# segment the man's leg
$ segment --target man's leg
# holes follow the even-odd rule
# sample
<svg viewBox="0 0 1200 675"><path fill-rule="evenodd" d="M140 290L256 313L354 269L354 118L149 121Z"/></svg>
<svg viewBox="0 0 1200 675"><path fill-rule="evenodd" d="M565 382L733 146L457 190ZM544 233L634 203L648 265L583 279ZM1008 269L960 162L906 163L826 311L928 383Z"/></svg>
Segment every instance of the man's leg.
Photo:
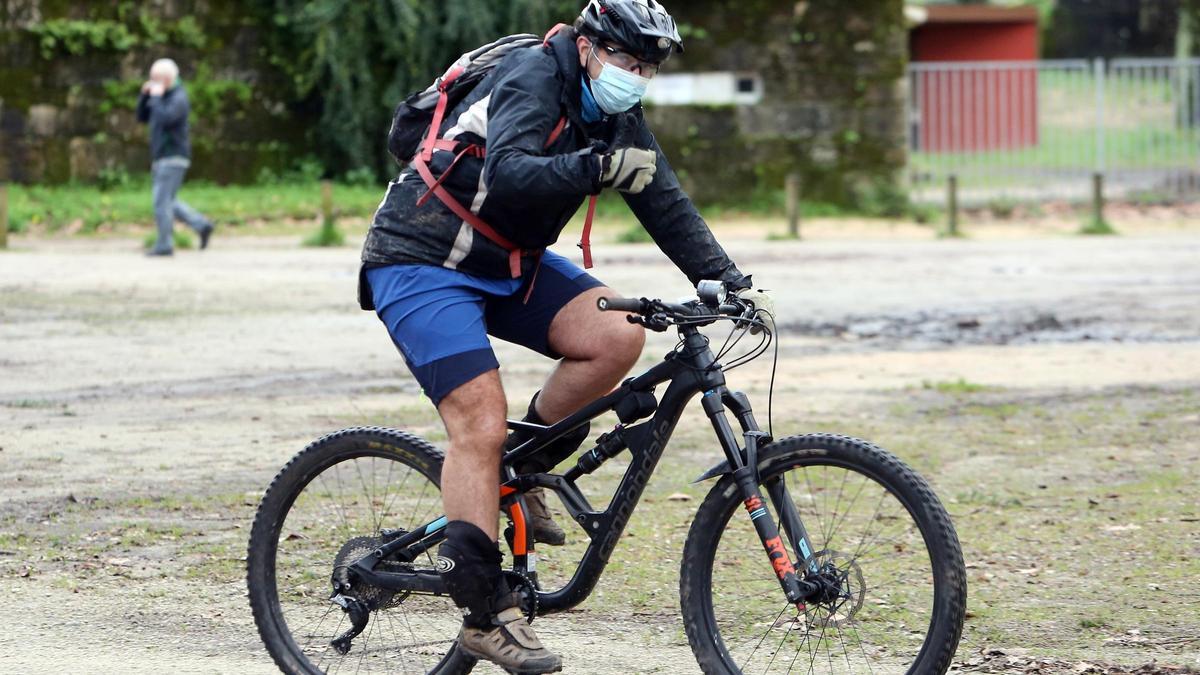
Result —
<svg viewBox="0 0 1200 675"><path fill-rule="evenodd" d="M644 344L644 329L627 322L623 314L599 312L595 304L599 297L615 295L610 289L561 256L547 252L543 257L541 270L526 302L522 293L507 301L489 304L488 330L493 335L525 346L560 361L543 389L531 403L525 421L543 425L556 422L613 388L638 358ZM542 489L526 493L527 514L535 542L557 545L565 544L566 534L553 520ZM543 472L549 470L575 451L588 435L590 426L585 424L556 441L517 469L523 472ZM509 438L510 447L516 447L529 438L528 432L515 431Z"/></svg>
<svg viewBox="0 0 1200 675"><path fill-rule="evenodd" d="M448 524L438 553L445 563L441 575L455 604L467 610L459 643L472 655L498 663L516 673L544 673L561 669L561 658L545 649L533 633L501 574L501 554L497 542L501 449L506 433L506 406L497 364L486 333L484 290L477 281L445 268L404 264L366 271L377 312L422 387L438 407L450 440L440 479Z"/></svg>
<svg viewBox="0 0 1200 675"><path fill-rule="evenodd" d="M175 219L182 221L200 236L199 248L203 250L207 248L209 238L214 230L213 224L204 216L177 196L178 190L181 186L187 169L180 166L179 183L176 187L176 195L172 205L172 212Z"/></svg>
<svg viewBox="0 0 1200 675"><path fill-rule="evenodd" d="M638 360L644 347L645 333L642 327L629 323L622 312L600 312L597 307L597 298L617 296L610 288L600 287L583 292L566 305L555 317L550 327L549 340L551 347L564 357L549 377L536 401L537 413L549 423L557 422L615 387Z"/></svg>
<svg viewBox="0 0 1200 675"><path fill-rule="evenodd" d="M176 219L184 222L192 229L199 234L211 227L211 222L199 212L182 200L176 197L173 207L173 214Z"/></svg>
<svg viewBox="0 0 1200 675"><path fill-rule="evenodd" d="M170 167L155 163L152 167L152 196L157 236L152 252L159 253L166 253L173 250L173 226L174 218L173 209L174 197L178 187Z"/></svg>
<svg viewBox="0 0 1200 675"><path fill-rule="evenodd" d="M473 524L493 540L497 539L501 447L507 434L506 417L506 402L498 371L493 370L479 376L456 389L442 400L438 408L450 440L442 473L441 485L446 516L450 521L459 520Z"/></svg>
<svg viewBox="0 0 1200 675"><path fill-rule="evenodd" d="M453 562L442 574L454 603L467 610L459 643L468 653L497 663L514 672L529 673L548 673L561 669L561 658L545 648L529 626L518 605L518 601L501 577L501 554L496 541L499 511L499 477L501 450L507 431L505 399L498 372L491 370L462 385L444 398L438 407L450 439L441 479L443 499L447 519L446 538L439 550L439 556Z"/></svg>

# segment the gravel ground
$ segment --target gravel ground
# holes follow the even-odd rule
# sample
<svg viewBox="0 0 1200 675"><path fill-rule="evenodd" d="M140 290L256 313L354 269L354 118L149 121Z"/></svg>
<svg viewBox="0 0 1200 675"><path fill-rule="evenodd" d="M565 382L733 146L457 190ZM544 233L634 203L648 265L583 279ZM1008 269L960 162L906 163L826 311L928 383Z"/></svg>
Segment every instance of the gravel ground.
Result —
<svg viewBox="0 0 1200 675"><path fill-rule="evenodd" d="M377 320L354 305L357 250L302 250L289 238L218 238L209 252L183 252L169 260L142 258L132 240L21 239L0 259L0 592L6 599L6 630L0 637L0 670L8 672L272 672L249 619L240 568L250 509L274 472L307 441L348 422L404 417L413 428L435 431L434 421ZM817 416L870 414L906 388L955 381L1019 390L1023 399L1136 387L1186 392L1200 385L1200 229L1093 239L1057 236L931 241L903 237L787 243L733 238L728 247L744 269L775 294L783 336L775 405ZM657 617L589 616L588 609L540 621L545 640L568 655L566 673L696 672L669 596ZM688 285L653 246L601 246L595 274L626 295L684 296ZM1081 661L989 654L973 643L961 653L961 670L979 672L1128 672L1079 669ZM515 412L548 371L549 362L507 344L497 346ZM759 361L738 383L761 394L771 371ZM1200 666L1195 642L1168 653L1177 666ZM655 336L647 355L662 355L674 339ZM1123 653L1124 661L1143 661L1137 651Z"/></svg>

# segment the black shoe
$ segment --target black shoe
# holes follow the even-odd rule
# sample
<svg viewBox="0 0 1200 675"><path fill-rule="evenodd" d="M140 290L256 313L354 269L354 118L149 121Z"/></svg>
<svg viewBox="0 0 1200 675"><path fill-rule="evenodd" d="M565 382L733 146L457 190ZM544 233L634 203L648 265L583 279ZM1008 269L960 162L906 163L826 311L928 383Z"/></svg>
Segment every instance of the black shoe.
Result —
<svg viewBox="0 0 1200 675"><path fill-rule="evenodd" d="M151 249L151 250L145 252L145 257L170 257L174 254L173 250L168 249L168 250Z"/></svg>
<svg viewBox="0 0 1200 675"><path fill-rule="evenodd" d="M207 248L210 238L215 228L214 224L210 223L207 226L199 231L199 249L204 250Z"/></svg>

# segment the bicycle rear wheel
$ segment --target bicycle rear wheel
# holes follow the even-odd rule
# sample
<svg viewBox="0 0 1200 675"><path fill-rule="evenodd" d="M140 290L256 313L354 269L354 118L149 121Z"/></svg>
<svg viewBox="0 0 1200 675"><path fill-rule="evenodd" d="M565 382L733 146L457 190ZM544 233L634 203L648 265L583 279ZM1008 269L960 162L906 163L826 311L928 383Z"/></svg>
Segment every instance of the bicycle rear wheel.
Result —
<svg viewBox="0 0 1200 675"><path fill-rule="evenodd" d="M759 466L764 497L768 486L780 480L808 533L812 549L807 561L793 553L799 575L822 579L837 592L809 602L803 612L786 601L749 517L735 515L742 498L731 476L723 476L701 504L686 541L681 574L681 603L689 641L704 673L945 673L955 652L965 616L966 579L960 546L949 517L926 482L891 454L863 441L829 434L787 438L762 449ZM779 521L779 504L771 509ZM803 550L795 541L789 551Z"/></svg>
<svg viewBox="0 0 1200 675"><path fill-rule="evenodd" d="M336 432L309 445L281 470L261 500L249 541L247 580L251 606L261 637L278 666L286 673L436 673L446 675L470 672L476 661L459 650L456 642L462 615L448 597L399 593L358 583L347 594L370 610L367 624L343 652L331 643L350 629L353 616L332 600L334 576L375 549L387 535L425 525L443 511L439 483L443 453L417 437L383 428L356 428ZM436 549L409 563L382 561L381 567L432 572L436 569Z"/></svg>

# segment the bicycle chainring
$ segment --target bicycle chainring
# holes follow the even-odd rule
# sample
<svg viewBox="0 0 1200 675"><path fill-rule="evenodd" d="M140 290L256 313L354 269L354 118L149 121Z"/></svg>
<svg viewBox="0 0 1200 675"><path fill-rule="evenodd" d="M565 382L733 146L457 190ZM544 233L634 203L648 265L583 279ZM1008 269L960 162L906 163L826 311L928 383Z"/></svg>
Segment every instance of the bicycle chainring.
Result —
<svg viewBox="0 0 1200 675"><path fill-rule="evenodd" d="M537 586L530 578L518 572L510 570L503 570L501 574L511 590L518 593L520 600L518 606L531 624L537 615L538 606Z"/></svg>

